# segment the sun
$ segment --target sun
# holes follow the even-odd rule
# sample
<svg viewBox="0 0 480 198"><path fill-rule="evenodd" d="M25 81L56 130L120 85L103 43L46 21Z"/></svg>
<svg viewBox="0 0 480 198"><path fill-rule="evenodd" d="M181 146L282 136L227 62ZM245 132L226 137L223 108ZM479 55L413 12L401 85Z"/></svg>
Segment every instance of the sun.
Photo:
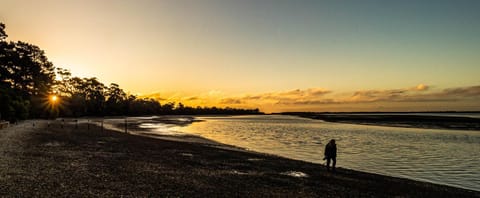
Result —
<svg viewBox="0 0 480 198"><path fill-rule="evenodd" d="M60 97L54 94L51 94L44 98L42 104L43 107L45 112L48 113L49 118L54 118L58 117L59 113L60 113L60 109L62 109L63 103Z"/></svg>
<svg viewBox="0 0 480 198"><path fill-rule="evenodd" d="M50 95L50 99L52 103L56 103L58 101L58 97L56 95L52 95L51 97Z"/></svg>

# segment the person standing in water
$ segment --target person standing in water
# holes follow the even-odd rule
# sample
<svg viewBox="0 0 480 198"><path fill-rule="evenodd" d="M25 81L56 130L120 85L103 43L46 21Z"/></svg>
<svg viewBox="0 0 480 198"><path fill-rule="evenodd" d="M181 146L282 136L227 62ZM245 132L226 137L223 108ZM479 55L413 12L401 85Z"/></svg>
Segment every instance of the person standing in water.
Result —
<svg viewBox="0 0 480 198"><path fill-rule="evenodd" d="M336 160L337 153L337 149L334 138L333 140L332 138L326 146L325 145L324 160L326 159L327 161L327 171L331 170L330 169L330 163L332 160L332 171L335 172Z"/></svg>

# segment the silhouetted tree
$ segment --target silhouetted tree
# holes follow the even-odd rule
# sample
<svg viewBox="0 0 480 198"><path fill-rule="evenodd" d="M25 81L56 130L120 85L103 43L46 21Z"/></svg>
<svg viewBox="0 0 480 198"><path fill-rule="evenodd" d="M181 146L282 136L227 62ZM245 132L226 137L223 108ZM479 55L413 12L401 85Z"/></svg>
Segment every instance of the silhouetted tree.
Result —
<svg viewBox="0 0 480 198"><path fill-rule="evenodd" d="M25 96L32 95L37 95L44 94L50 91L55 77L53 64L49 62L44 52L39 47L20 41L18 42L10 42L5 45L2 56L3 59L2 64L2 80L9 83L11 88L22 91Z"/></svg>
<svg viewBox="0 0 480 198"><path fill-rule="evenodd" d="M0 41L2 41L6 39L7 37L7 35L5 31L5 24L4 24L0 22Z"/></svg>
<svg viewBox="0 0 480 198"><path fill-rule="evenodd" d="M46 97L52 88L55 76L53 64L47 58L43 50L36 46L25 42L6 42L5 24L0 24L0 89L4 90L4 94L10 94L3 99L16 98L8 103L10 107L2 110L5 111L11 111L13 108L15 113L1 112L4 114L16 115L19 119L25 117L30 114L31 117L37 117L41 115L42 102L39 99ZM25 111L26 108L30 110Z"/></svg>
<svg viewBox="0 0 480 198"><path fill-rule="evenodd" d="M104 84L100 82L94 77L92 78L85 78L83 82L84 82L84 89L86 98L88 115L103 115L104 111L105 103L105 93L104 95L105 86Z"/></svg>
<svg viewBox="0 0 480 198"><path fill-rule="evenodd" d="M210 107L190 107L180 103L169 102L162 105L159 101L148 98L140 98L125 93L118 84L112 83L108 87L94 77L88 78L73 77L69 70L55 67L47 58L44 51L37 46L21 41L14 42L6 41L7 36L4 23L0 23L0 117L11 121L32 117L37 118L41 117L46 118L52 116L51 112L46 111L44 104L48 98L48 94L54 92L61 98L61 109L54 114L62 116L88 116L121 115L131 116L140 115L151 115L186 114L190 115L201 114L256 114L260 113L258 109L241 109ZM55 75L59 75L59 80L55 80Z"/></svg>
<svg viewBox="0 0 480 198"><path fill-rule="evenodd" d="M13 89L6 89L2 87L0 87L0 111L1 119L12 121L15 121L19 119L24 119L28 118L29 104L29 102L25 100L21 97L15 94Z"/></svg>
<svg viewBox="0 0 480 198"><path fill-rule="evenodd" d="M125 109L126 102L125 102L127 98L127 94L120 88L118 84L112 83L111 83L106 92L106 99L107 97L106 104L106 114L111 115L122 115L124 114L123 109Z"/></svg>
<svg viewBox="0 0 480 198"><path fill-rule="evenodd" d="M171 114L173 114L175 105L175 103L171 102L167 103L162 105L159 113L162 114L166 115Z"/></svg>
<svg viewBox="0 0 480 198"><path fill-rule="evenodd" d="M69 70L57 67L56 70L56 76L60 79L55 81L54 90L54 92L58 95L68 97L72 96L74 93L74 88L73 86L71 73Z"/></svg>

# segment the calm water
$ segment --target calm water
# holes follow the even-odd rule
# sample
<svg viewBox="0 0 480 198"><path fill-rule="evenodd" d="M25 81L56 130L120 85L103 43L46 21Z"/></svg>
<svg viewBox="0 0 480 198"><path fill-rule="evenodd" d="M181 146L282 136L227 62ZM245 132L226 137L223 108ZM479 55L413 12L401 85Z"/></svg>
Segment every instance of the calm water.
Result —
<svg viewBox="0 0 480 198"><path fill-rule="evenodd" d="M358 170L443 184L471 189L480 191L480 131L439 130L387 127L344 124L332 123L290 116L237 116L233 117L197 117L205 122L196 122L188 126L180 127L167 127L159 125L158 133L166 133L193 134L215 140L222 143L239 146L251 150L283 156L291 158L323 164L323 150L326 143L332 138L336 139L338 150L337 166Z"/></svg>

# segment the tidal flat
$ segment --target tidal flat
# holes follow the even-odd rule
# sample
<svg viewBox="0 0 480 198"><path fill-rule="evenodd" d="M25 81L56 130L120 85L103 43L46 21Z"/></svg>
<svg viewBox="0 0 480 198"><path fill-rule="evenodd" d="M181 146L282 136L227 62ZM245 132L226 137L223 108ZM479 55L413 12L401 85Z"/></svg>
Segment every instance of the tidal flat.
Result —
<svg viewBox="0 0 480 198"><path fill-rule="evenodd" d="M373 174L340 168L335 173L326 171L324 165L289 159L271 155L215 147L210 144L165 140L123 133L101 128L97 125L78 124L78 128L71 124L53 125L43 120L25 122L0 130L0 152L2 160L0 164L0 196L25 197L40 196L44 197L61 196L116 197L122 196L133 197L158 196L173 197L230 197L234 196L249 197L392 197L480 197L480 192L441 185Z"/></svg>

